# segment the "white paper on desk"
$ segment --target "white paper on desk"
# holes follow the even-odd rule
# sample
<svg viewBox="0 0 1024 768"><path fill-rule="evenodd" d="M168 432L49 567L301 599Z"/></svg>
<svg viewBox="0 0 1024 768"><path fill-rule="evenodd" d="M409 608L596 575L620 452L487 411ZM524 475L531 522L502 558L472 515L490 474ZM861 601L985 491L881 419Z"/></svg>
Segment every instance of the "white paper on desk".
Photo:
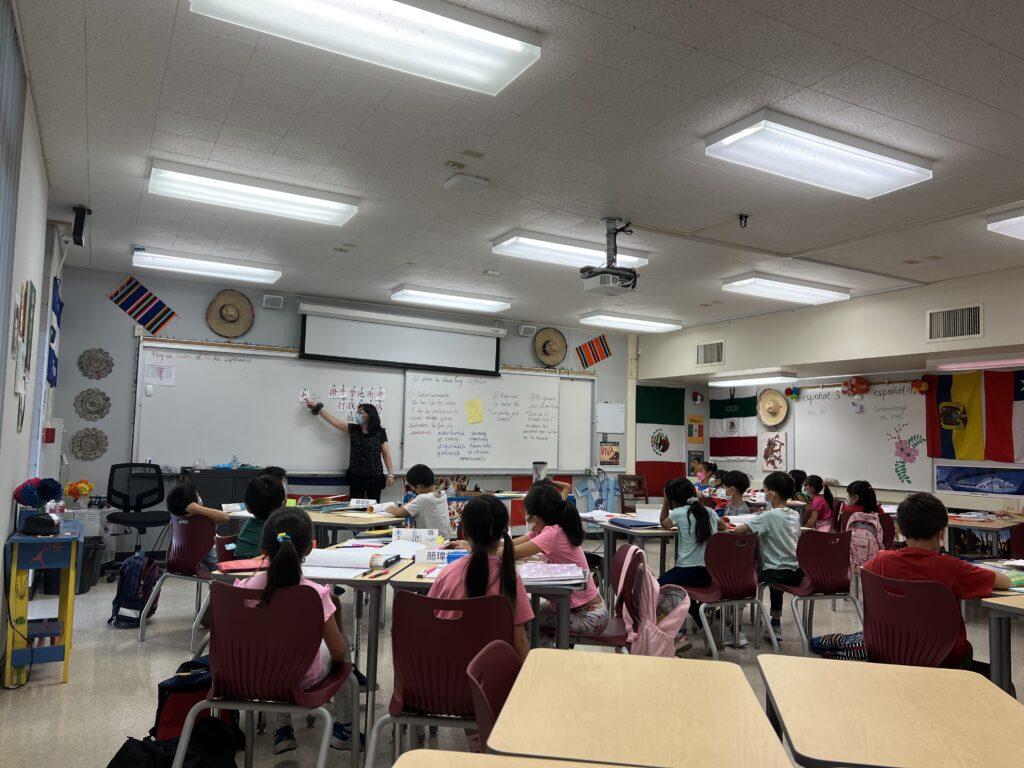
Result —
<svg viewBox="0 0 1024 768"><path fill-rule="evenodd" d="M519 566L518 573L524 584L531 583L537 584L550 583L575 583L583 581L584 577L583 570L578 566L571 564L563 564L532 562L526 562Z"/></svg>
<svg viewBox="0 0 1024 768"><path fill-rule="evenodd" d="M230 517L234 519L249 519L255 516L251 513L243 509L241 510L233 511L229 512Z"/></svg>
<svg viewBox="0 0 1024 768"><path fill-rule="evenodd" d="M369 519L369 518L390 517L392 516L385 512L369 511L354 511L345 513L346 517Z"/></svg>
<svg viewBox="0 0 1024 768"><path fill-rule="evenodd" d="M225 503L221 505L222 507L222 511L232 514L246 511L246 507L244 503Z"/></svg>
<svg viewBox="0 0 1024 768"><path fill-rule="evenodd" d="M368 569L364 568L312 567L303 565L303 576L313 581L334 581L359 577L365 573Z"/></svg>
<svg viewBox="0 0 1024 768"><path fill-rule="evenodd" d="M349 499L348 505L350 509L366 509L372 505L376 504L376 500L370 499Z"/></svg>
<svg viewBox="0 0 1024 768"><path fill-rule="evenodd" d="M382 554L389 555L397 555L406 559L415 558L416 554L421 551L427 549L427 545L422 543L409 541L395 540L376 551Z"/></svg>
<svg viewBox="0 0 1024 768"><path fill-rule="evenodd" d="M328 549L313 549L306 557L304 563L304 573L306 567L323 568L356 568L364 570L369 569L372 556L382 551L378 548L356 547Z"/></svg>
<svg viewBox="0 0 1024 768"><path fill-rule="evenodd" d="M1015 568L1024 568L1024 559L1011 559L1003 561L1003 565Z"/></svg>

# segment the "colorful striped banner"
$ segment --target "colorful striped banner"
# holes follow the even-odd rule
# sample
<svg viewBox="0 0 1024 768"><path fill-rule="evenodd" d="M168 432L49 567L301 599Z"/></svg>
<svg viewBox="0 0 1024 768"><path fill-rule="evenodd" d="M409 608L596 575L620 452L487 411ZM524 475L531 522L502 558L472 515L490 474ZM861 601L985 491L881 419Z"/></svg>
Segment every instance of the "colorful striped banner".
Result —
<svg viewBox="0 0 1024 768"><path fill-rule="evenodd" d="M605 359L612 355L611 349L606 336L607 335L601 335L577 347L576 351L580 364L584 368L588 368Z"/></svg>
<svg viewBox="0 0 1024 768"><path fill-rule="evenodd" d="M157 335L177 317L176 313L144 286L134 277L128 276L108 293L107 297L140 325L152 334Z"/></svg>

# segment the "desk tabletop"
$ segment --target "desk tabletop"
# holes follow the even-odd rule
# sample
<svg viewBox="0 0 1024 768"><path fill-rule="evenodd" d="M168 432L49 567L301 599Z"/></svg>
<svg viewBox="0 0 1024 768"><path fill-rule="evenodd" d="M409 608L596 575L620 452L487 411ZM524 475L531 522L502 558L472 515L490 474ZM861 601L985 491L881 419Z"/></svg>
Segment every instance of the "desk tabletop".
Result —
<svg viewBox="0 0 1024 768"><path fill-rule="evenodd" d="M823 766L899 766L905 768L933 768L937 766L1019 766L1024 749L1024 707L984 677L971 671L877 664L764 654L757 658L762 675L792 747L795 758L801 764ZM845 712L857 712L857 717L845 717L841 728L823 727L822 712L837 712L837 706Z"/></svg>
<svg viewBox="0 0 1024 768"><path fill-rule="evenodd" d="M488 747L502 754L666 768L684 764L698 766L775 768L791 764L739 666L732 663L542 649L531 651L490 736Z"/></svg>
<svg viewBox="0 0 1024 768"><path fill-rule="evenodd" d="M437 577L421 577L422 573L430 568L435 567L438 563L432 563L407 561L403 561L409 564L398 574L390 579L389 583L397 589L403 589L428 590Z"/></svg>
<svg viewBox="0 0 1024 768"><path fill-rule="evenodd" d="M1022 522L1019 520L999 518L993 519L977 519L961 518L950 514L949 519L948 527L985 530L1003 530L1014 527Z"/></svg>
<svg viewBox="0 0 1024 768"><path fill-rule="evenodd" d="M378 515L366 516L362 514L353 514L342 511L334 512L322 512L307 510L313 525L333 526L353 530L359 530L381 528L391 526L404 525L406 518L401 518L390 515Z"/></svg>
<svg viewBox="0 0 1024 768"><path fill-rule="evenodd" d="M592 521L602 528L610 530L637 538L646 537L658 538L659 537L673 537L676 533L676 529L666 529L658 525L647 528L628 528L617 525L609 521L604 521L597 520ZM620 517L628 517L624 515Z"/></svg>
<svg viewBox="0 0 1024 768"><path fill-rule="evenodd" d="M997 595L995 594L991 597L980 600L982 606L991 610L996 610L1002 613L1008 613L1024 615L1024 593L1009 593L1001 592Z"/></svg>
<svg viewBox="0 0 1024 768"><path fill-rule="evenodd" d="M332 579L318 577L310 579L319 583L348 585L355 587L365 587L369 585L385 585L412 563L412 560L400 560L385 569L377 569L361 576ZM216 570L211 573L213 580L232 583L236 579L243 579L253 575L254 571L223 572Z"/></svg>
<svg viewBox="0 0 1024 768"><path fill-rule="evenodd" d="M593 763L583 763L550 759L538 759L463 752L453 752L430 749L417 749L404 753L394 765L394 768L571 768L601 768L605 764Z"/></svg>

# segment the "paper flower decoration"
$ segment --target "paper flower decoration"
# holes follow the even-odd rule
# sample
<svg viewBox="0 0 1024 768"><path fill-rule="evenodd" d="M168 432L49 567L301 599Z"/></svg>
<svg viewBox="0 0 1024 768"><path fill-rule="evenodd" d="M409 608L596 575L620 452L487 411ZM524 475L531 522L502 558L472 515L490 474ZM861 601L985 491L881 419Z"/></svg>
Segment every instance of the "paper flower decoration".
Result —
<svg viewBox="0 0 1024 768"><path fill-rule="evenodd" d="M919 394L924 394L928 391L930 387L928 382L922 379L917 379L913 381L912 380L911 385L912 389Z"/></svg>
<svg viewBox="0 0 1024 768"><path fill-rule="evenodd" d="M44 506L47 502L60 500L63 496L63 490L59 482L52 478L37 478L30 478L15 488L14 498L20 505L37 508Z"/></svg>
<svg viewBox="0 0 1024 768"><path fill-rule="evenodd" d="M704 397L703 394L697 391L692 391L691 396L693 403L698 404L704 401Z"/></svg>
<svg viewBox="0 0 1024 768"><path fill-rule="evenodd" d="M786 397L794 401L798 400L800 395L800 387L790 387L785 389L785 393Z"/></svg>
<svg viewBox="0 0 1024 768"><path fill-rule="evenodd" d="M80 479L80 480L68 483L65 488L65 494L76 501L82 498L89 497L94 489L94 485L86 479Z"/></svg>
<svg viewBox="0 0 1024 768"><path fill-rule="evenodd" d="M870 389L870 382L863 377L859 376L855 376L850 379L843 382L841 393L848 396L866 394Z"/></svg>

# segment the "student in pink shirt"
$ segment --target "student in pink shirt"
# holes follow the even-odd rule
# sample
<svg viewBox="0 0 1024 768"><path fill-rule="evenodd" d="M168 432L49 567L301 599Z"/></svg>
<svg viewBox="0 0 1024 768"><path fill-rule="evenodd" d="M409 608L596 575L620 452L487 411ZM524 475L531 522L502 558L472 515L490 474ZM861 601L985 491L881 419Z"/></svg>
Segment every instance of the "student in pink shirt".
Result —
<svg viewBox="0 0 1024 768"><path fill-rule="evenodd" d="M306 579L302 573L301 562L313 548L313 529L310 517L304 510L285 506L272 513L263 525L261 544L262 554L269 558L269 568L245 579L235 580L234 586L262 590L259 605L270 604L277 589L298 585L304 585L316 591L322 603L323 611L323 638L319 651L312 661L299 686L305 688L312 687L326 676L334 664L347 662L349 655L349 645L341 629L339 611L330 587ZM352 749L351 685L357 685L355 676L351 673L334 699L334 721L330 742L333 749ZM297 745L290 715L281 713L273 716L275 720L274 755L296 749ZM360 733L360 747L363 739Z"/></svg>
<svg viewBox="0 0 1024 768"><path fill-rule="evenodd" d="M526 496L524 502L531 529L527 534L514 540L516 560L541 554L551 563L578 565L587 576L586 588L571 593L570 631L582 634L601 634L609 622L608 610L594 583L582 546L584 535L582 521L575 506L564 498L552 482L541 481L534 484ZM554 613L548 609L544 620L550 626L554 626Z"/></svg>
<svg viewBox="0 0 1024 768"><path fill-rule="evenodd" d="M492 595L501 595L507 598L512 606L514 626L514 646L521 659L525 660L530 647L524 625L534 618L529 598L515 569L514 548L509 533L509 512L501 501L490 495L480 495L466 503L462 512L463 532L471 553L445 567L428 592L428 596L446 599L459 599Z"/></svg>
<svg viewBox="0 0 1024 768"><path fill-rule="evenodd" d="M834 529L833 497L831 491L820 476L811 475L806 478L802 490L809 500L804 526L818 531L829 532Z"/></svg>

